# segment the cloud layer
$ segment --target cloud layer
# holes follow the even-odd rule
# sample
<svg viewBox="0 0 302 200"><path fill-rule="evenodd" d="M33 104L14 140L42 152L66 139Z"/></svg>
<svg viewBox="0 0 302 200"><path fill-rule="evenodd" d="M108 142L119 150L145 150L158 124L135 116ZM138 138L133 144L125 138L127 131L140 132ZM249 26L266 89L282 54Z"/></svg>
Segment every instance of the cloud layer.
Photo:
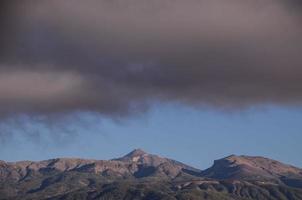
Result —
<svg viewBox="0 0 302 200"><path fill-rule="evenodd" d="M178 0L129 0L99 1L95 0L83 1L78 0L28 1L15 0L1 2L1 15L0 23L2 31L0 40L2 44L0 54L0 109L2 113L56 113L83 110L95 111L105 114L123 114L139 109L144 109L151 101L178 102L190 105L205 106L220 108L239 108L263 104L302 105L302 17L301 2L293 0L199 0L182 1Z"/></svg>

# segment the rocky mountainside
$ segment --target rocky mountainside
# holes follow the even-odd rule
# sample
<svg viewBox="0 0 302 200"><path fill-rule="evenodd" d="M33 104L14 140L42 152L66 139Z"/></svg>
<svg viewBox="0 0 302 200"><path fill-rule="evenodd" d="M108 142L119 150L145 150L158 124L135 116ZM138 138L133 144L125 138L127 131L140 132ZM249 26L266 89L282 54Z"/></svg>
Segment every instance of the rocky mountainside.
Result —
<svg viewBox="0 0 302 200"><path fill-rule="evenodd" d="M217 179L239 179L256 180L260 179L267 180L277 180L281 178L287 177L298 178L302 178L302 170L298 168L288 165L282 163L274 160L262 157L240 156L231 155L231 156L215 161L212 167L202 172L201 176Z"/></svg>
<svg viewBox="0 0 302 200"><path fill-rule="evenodd" d="M276 199L295 200L302 199L302 170L298 168L269 159L261 157L239 156L231 156L215 161L213 166L206 170L199 170L174 160L146 153L139 148L122 157L110 160L93 160L60 158L37 162L25 161L15 163L0 161L0 200L13 199L107 199L211 199L267 199L272 200Z"/></svg>

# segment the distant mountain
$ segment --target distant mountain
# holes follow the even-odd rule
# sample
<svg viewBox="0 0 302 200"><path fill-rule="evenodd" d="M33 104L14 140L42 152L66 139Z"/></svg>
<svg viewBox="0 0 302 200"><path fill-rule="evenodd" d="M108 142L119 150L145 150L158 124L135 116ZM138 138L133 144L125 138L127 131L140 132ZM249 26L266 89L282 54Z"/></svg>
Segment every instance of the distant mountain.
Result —
<svg viewBox="0 0 302 200"><path fill-rule="evenodd" d="M274 160L262 157L238 156L233 155L228 157L215 161L212 167L202 172L202 176L207 177L218 179L274 179L278 179L282 177L295 177L302 178L302 170L296 167L290 166Z"/></svg>
<svg viewBox="0 0 302 200"><path fill-rule="evenodd" d="M207 199L218 200L223 199L228 200L241 199L239 200L255 199L272 200L277 199L302 200L302 170L298 168L273 160L261 157L239 156L231 156L215 161L213 166L203 171L199 170L177 161L147 153L140 149L135 150L120 158L109 160L92 160L65 158L54 159L37 162L28 161L14 162L8 162L0 161L0 200L21 199L39 200L44 199L144 199Z"/></svg>
<svg viewBox="0 0 302 200"><path fill-rule="evenodd" d="M135 164L138 168L138 169L134 174L135 177L139 178L149 176L158 176L162 177L167 176L171 178L174 178L182 173L195 174L197 174L201 172L201 170L199 170L174 160L166 158L163 158L159 156L151 154L149 154L140 149L135 149L135 150L131 152L123 157L113 160L129 163L135 163Z"/></svg>

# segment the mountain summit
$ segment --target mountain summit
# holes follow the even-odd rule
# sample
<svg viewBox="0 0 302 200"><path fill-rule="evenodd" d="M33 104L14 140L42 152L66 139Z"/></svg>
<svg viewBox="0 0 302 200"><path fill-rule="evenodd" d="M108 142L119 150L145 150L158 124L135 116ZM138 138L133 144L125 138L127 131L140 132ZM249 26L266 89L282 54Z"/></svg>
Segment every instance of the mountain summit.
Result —
<svg viewBox="0 0 302 200"><path fill-rule="evenodd" d="M147 154L145 151L139 148L137 149L135 149L126 155L125 157L142 156L144 155Z"/></svg>
<svg viewBox="0 0 302 200"><path fill-rule="evenodd" d="M29 199L34 200L97 199L169 199L174 200L179 199L236 200L247 200L251 199L264 200L302 200L302 170L298 168L268 158L247 156L230 156L215 161L213 166L203 171L199 170L177 161L148 153L140 149L136 149L120 158L109 160L95 160L60 158L36 162L29 161L13 162L0 161L0 200L18 200Z"/></svg>
<svg viewBox="0 0 302 200"><path fill-rule="evenodd" d="M144 150L140 149L134 149L134 150L122 157L115 160L128 161L130 161L137 162L137 161L145 156L147 156L150 154L147 154Z"/></svg>
<svg viewBox="0 0 302 200"><path fill-rule="evenodd" d="M177 161L170 159L161 157L157 155L146 153L144 150L140 149L136 149L122 157L114 160L129 163L135 164L138 166L138 170L135 174L135 176L140 177L144 177L152 175L153 176L157 176L164 177L166 176L171 177L175 177L179 175L180 173L184 172L188 174L200 172L200 170L194 168Z"/></svg>
<svg viewBox="0 0 302 200"><path fill-rule="evenodd" d="M302 170L296 167L290 165L284 164L275 160L257 156L258 157L248 156L240 156L232 155L225 158L221 159L215 161L213 166L206 170L202 172L201 176L217 179L277 179L275 180L285 177L302 178Z"/></svg>

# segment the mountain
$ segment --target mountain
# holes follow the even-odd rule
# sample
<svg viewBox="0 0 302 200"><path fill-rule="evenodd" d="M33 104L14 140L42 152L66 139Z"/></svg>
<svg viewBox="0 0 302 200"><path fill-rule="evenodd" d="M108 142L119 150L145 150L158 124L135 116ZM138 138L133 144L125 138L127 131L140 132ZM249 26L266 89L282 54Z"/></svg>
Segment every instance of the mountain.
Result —
<svg viewBox="0 0 302 200"><path fill-rule="evenodd" d="M157 199L189 199L236 200L258 199L269 200L281 199L288 200L302 200L302 170L298 168L267 158L246 156L231 156L215 161L213 166L206 170L199 170L177 161L147 153L140 149L136 149L122 157L110 160L95 160L67 158L59 158L36 162L29 161L13 162L0 161L0 200L27 199L33 200L52 199L142 199L150 200Z"/></svg>
<svg viewBox="0 0 302 200"><path fill-rule="evenodd" d="M120 161L127 163L135 163L138 168L138 170L133 174L138 178L145 177L150 175L155 176L161 176L159 177L167 176L171 178L175 178L177 176L181 173L196 174L202 171L200 170L199 170L174 160L166 158L163 158L159 156L151 154L149 154L140 149L135 149L135 150L131 152L123 157L113 160Z"/></svg>
<svg viewBox="0 0 302 200"><path fill-rule="evenodd" d="M238 156L232 155L225 158L214 161L214 165L201 173L201 176L216 179L229 179L252 180L256 180L276 182L277 183L282 182L288 185L302 187L302 170L296 167L278 162L278 161L262 157L242 156Z"/></svg>
<svg viewBox="0 0 302 200"><path fill-rule="evenodd" d="M210 168L202 172L202 176L218 179L243 179L241 178L248 179L257 179L261 178L266 179L277 179L281 177L302 177L302 170L296 167L291 166L274 160L262 157L240 156L231 155L225 158L214 161L214 165Z"/></svg>
<svg viewBox="0 0 302 200"><path fill-rule="evenodd" d="M170 159L160 157L156 155L148 154L138 148L123 157L106 161L107 160L93 160L60 158L42 161L38 162L24 161L12 163L7 163L3 161L0 162L0 179L5 180L12 180L19 181L26 178L30 175L39 175L51 172L66 172L73 171L85 173L100 174L104 176L127 178L140 178L150 176L157 176L171 178L176 177L179 173L184 172L198 173L200 171L184 164Z"/></svg>

